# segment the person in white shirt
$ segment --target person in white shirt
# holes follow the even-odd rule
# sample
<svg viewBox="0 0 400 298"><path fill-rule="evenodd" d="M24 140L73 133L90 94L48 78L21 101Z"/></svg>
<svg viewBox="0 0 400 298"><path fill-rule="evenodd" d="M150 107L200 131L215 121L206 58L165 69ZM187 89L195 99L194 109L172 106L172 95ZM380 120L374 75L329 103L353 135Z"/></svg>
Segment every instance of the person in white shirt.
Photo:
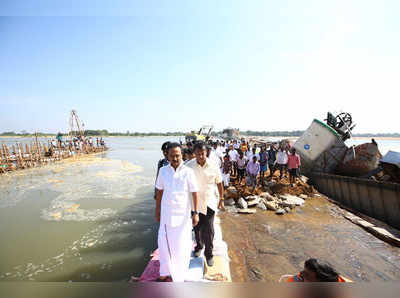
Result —
<svg viewBox="0 0 400 298"><path fill-rule="evenodd" d="M239 156L237 160L238 174L238 183L240 186L242 181L245 177L246 171L246 168L248 160L246 156L245 157L242 151L239 151Z"/></svg>
<svg viewBox="0 0 400 298"><path fill-rule="evenodd" d="M231 145L228 153L230 157L230 159L232 163L232 175L236 176L237 174L237 159L239 156L239 154L237 150L232 147L234 146Z"/></svg>
<svg viewBox="0 0 400 298"><path fill-rule="evenodd" d="M196 247L194 253L195 257L199 257L203 248L206 261L208 266L213 266L213 251L214 229L214 217L218 209L224 209L223 194L224 190L222 182L221 172L214 162L207 158L207 149L205 144L201 142L195 144L194 151L196 158L186 165L193 170L196 177L199 188L198 197L199 224L195 227ZM218 189L219 199L216 196Z"/></svg>
<svg viewBox="0 0 400 298"><path fill-rule="evenodd" d="M252 151L248 153L246 157L247 157L249 161L252 161L253 160L253 156L256 156L258 162L260 158L258 153L256 153L257 148L254 146L252 149Z"/></svg>
<svg viewBox="0 0 400 298"><path fill-rule="evenodd" d="M280 178L281 180L285 171L286 171L288 159L288 155L286 151L281 147L279 147L279 149L277 153L277 158L276 160L277 166L280 172Z"/></svg>
<svg viewBox="0 0 400 298"><path fill-rule="evenodd" d="M238 140L234 140L233 143L233 148L237 150L240 149L240 144L236 141Z"/></svg>
<svg viewBox="0 0 400 298"><path fill-rule="evenodd" d="M218 149L218 143L216 142L214 142L211 150L209 158L215 161L219 169L222 165L222 154Z"/></svg>
<svg viewBox="0 0 400 298"><path fill-rule="evenodd" d="M197 181L193 170L183 164L181 148L178 143L171 143L168 147L168 159L170 164L161 168L156 183L157 192L156 195L156 202L155 218L160 224L158 235L159 261L160 263L160 276L158 281L168 281L183 282L188 272L192 247L192 226L196 226L199 222L197 193L198 189ZM194 208L194 213L191 218L191 209Z"/></svg>

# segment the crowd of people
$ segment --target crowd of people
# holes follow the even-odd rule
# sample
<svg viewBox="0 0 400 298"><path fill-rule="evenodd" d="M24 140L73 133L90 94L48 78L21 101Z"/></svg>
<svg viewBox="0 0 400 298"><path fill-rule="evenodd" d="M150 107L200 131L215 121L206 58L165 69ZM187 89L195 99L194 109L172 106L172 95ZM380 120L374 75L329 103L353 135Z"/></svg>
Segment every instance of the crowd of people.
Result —
<svg viewBox="0 0 400 298"><path fill-rule="evenodd" d="M78 152L87 153L95 151L99 148L106 149L106 144L102 137L98 138L98 136L95 141L92 137L84 137L80 135L72 138L72 140L63 140L63 137L61 133L57 133L56 139L52 139L48 141L48 150L46 154L47 156L51 156L56 155L59 150L69 150L69 155L73 155Z"/></svg>
<svg viewBox="0 0 400 298"><path fill-rule="evenodd" d="M237 177L237 183L241 183L245 176L253 186L262 182L269 167L271 176L278 169L281 177L287 168L291 177L297 177L300 164L300 159L293 148L283 148L281 145L277 151L272 144L267 151L265 146L251 148L247 142L214 142L210 145L203 142L197 142L193 144L187 144L187 148L183 149L181 144L166 142L161 147L164 157L158 163L154 197L156 201L155 216L156 221L160 223L158 234L158 244L160 268L158 282L180 282L184 281L188 271L192 249L192 231L194 230L196 245L194 249L194 257L200 257L203 250L207 266L213 266L214 218L219 209L224 210L224 186L229 185L229 178L231 174ZM303 271L287 279L288 282L344 281L336 271L329 264L321 262L315 259L309 259L305 263ZM291 179L291 184L296 182Z"/></svg>
<svg viewBox="0 0 400 298"><path fill-rule="evenodd" d="M290 179L290 185L293 186L296 182L296 178L300 176L300 169L301 163L299 155L296 152L295 148L291 147L289 143L277 143L268 145L255 145L252 147L244 140L241 141L233 140L231 141L209 141L207 144L207 157L214 161L220 169L223 179L224 186L228 187L231 182L235 184L240 184L244 181L254 189L259 185L264 185L265 178L272 177L276 170L280 172L280 179L288 175ZM183 156L184 162L188 162L194 158L193 143L186 143L187 147L183 151Z"/></svg>

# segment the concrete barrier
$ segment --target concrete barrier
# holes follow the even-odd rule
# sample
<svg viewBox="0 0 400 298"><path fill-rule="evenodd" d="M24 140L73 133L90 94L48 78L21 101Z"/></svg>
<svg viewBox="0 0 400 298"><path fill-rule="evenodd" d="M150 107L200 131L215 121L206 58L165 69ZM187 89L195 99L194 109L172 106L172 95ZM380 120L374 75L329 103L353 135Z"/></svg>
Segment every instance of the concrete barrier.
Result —
<svg viewBox="0 0 400 298"><path fill-rule="evenodd" d="M311 183L322 193L348 207L364 214L382 221L400 230L400 184L384 182L379 182L367 179L349 177L320 173L313 173L311 177Z"/></svg>

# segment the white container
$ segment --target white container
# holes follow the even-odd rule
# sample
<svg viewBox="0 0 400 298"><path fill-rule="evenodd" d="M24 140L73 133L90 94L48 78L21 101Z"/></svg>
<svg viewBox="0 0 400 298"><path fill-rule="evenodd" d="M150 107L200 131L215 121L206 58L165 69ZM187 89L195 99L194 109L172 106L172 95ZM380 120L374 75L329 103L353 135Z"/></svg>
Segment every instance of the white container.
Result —
<svg viewBox="0 0 400 298"><path fill-rule="evenodd" d="M296 142L294 145L296 152L300 155L302 164L302 173L306 174L312 169L312 165L314 161L318 158L318 156L331 147L340 137L338 133L335 130L324 123L318 120L314 119L310 126Z"/></svg>

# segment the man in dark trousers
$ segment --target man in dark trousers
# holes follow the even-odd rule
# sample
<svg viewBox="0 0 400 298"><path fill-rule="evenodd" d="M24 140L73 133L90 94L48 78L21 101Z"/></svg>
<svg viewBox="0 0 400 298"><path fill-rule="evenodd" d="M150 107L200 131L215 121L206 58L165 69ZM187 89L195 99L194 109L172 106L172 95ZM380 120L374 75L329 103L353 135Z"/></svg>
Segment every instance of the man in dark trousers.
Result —
<svg viewBox="0 0 400 298"><path fill-rule="evenodd" d="M170 142L168 141L164 143L163 142L161 149L161 150L163 154L164 158L159 160L157 167L157 169L156 180L157 180L159 173L160 169L164 166L169 165L169 162L167 157L168 155L168 147L170 144ZM154 199L156 199L156 196L157 190L155 187L154 195Z"/></svg>
<svg viewBox="0 0 400 298"><path fill-rule="evenodd" d="M206 144L202 142L197 142L194 147L194 153L196 158L185 164L194 171L198 186L198 201L199 223L195 228L196 246L194 253L196 257L199 257L203 248L205 249L204 252L208 266L213 266L214 263L213 256L214 224L214 219L217 209L224 209L223 194L224 190L222 182L221 172L215 162L207 158L207 149ZM219 200L217 197L217 190L219 195Z"/></svg>

